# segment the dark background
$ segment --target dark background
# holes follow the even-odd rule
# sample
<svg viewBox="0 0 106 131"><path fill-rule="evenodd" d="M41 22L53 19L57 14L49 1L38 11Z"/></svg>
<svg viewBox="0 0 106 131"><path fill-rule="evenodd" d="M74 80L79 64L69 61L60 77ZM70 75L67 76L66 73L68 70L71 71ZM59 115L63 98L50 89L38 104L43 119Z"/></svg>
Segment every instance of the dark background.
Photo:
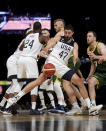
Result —
<svg viewBox="0 0 106 131"><path fill-rule="evenodd" d="M51 36L54 36L55 32L53 28L53 23L54 19L61 18L63 18L66 22L66 24L72 24L75 30L74 39L75 37L76 42L78 42L79 46L79 56L80 58L85 57L85 58L88 57L86 53L87 46L88 46L86 42L86 35L87 31L92 30L96 32L98 37L97 36L97 40L101 41L105 43L106 43L106 28L105 9L104 5L105 5L102 1L97 2L97 1L93 3L92 1L87 1L83 2L79 1L46 1L26 0L1 0L0 9L0 11L6 11L11 10L11 12L15 15L24 15L28 13L31 15L35 15L35 14L39 16L41 14L46 14L50 13L52 19L51 28ZM22 40L23 36L18 34L17 35L15 34L10 35L2 34L0 32L0 80L5 80L7 79L7 75L6 62L7 58L14 52L18 45L21 40ZM87 64L83 64L81 67L81 70L85 78L88 75L89 71L90 64L88 62ZM104 97L102 98L105 99L105 94L101 94L101 91L99 91L99 95ZM104 90L105 90L104 86L103 89Z"/></svg>

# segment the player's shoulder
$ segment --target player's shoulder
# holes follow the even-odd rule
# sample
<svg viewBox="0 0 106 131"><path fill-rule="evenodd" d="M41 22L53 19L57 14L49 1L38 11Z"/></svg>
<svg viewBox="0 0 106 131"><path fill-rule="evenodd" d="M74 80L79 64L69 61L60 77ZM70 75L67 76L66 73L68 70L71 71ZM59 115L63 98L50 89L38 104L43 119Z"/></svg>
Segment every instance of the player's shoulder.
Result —
<svg viewBox="0 0 106 131"><path fill-rule="evenodd" d="M98 43L97 47L100 48L104 48L105 47L106 49L106 45L102 42L96 42Z"/></svg>

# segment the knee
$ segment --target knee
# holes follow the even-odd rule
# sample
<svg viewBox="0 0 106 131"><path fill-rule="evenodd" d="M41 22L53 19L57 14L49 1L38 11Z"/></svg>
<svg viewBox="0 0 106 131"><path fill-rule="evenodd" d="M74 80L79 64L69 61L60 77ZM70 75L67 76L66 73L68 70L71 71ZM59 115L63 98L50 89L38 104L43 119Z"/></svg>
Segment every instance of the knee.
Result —
<svg viewBox="0 0 106 131"><path fill-rule="evenodd" d="M96 84L94 80L90 79L88 81L88 88L91 88L95 86Z"/></svg>

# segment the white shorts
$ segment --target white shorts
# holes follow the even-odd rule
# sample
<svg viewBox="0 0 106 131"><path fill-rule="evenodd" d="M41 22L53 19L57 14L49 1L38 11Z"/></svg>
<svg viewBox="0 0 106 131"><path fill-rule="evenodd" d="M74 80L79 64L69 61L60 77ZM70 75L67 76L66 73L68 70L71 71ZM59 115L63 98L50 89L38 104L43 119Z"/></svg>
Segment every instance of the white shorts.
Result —
<svg viewBox="0 0 106 131"><path fill-rule="evenodd" d="M51 63L55 65L56 70L55 74L58 78L62 78L63 75L71 69L66 66L66 65L62 63L57 59L51 56L49 56L46 61L45 63Z"/></svg>
<svg viewBox="0 0 106 131"><path fill-rule="evenodd" d="M7 68L7 77L14 75L17 75L17 63L18 57L14 55L11 55L7 60L6 64Z"/></svg>
<svg viewBox="0 0 106 131"><path fill-rule="evenodd" d="M41 84L43 85L40 85L40 89L46 89L46 91L50 90L54 90L53 87L53 81L51 81L51 82L48 86L48 81L50 81L50 79L48 79Z"/></svg>
<svg viewBox="0 0 106 131"><path fill-rule="evenodd" d="M30 93L30 95L38 95L38 86L34 88Z"/></svg>
<svg viewBox="0 0 106 131"><path fill-rule="evenodd" d="M24 78L38 78L39 73L38 68L38 67L37 63L35 59L31 57L28 57L20 56L18 62L18 75L17 75L19 79Z"/></svg>

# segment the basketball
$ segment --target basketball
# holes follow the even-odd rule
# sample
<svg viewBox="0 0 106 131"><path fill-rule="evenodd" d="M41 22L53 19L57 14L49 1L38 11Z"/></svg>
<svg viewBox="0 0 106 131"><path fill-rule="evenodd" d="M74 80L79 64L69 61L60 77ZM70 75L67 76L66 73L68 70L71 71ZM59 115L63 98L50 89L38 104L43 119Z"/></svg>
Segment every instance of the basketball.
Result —
<svg viewBox="0 0 106 131"><path fill-rule="evenodd" d="M55 71L55 67L52 63L48 63L44 65L43 67L43 71L48 77L52 77L50 76L54 75Z"/></svg>

